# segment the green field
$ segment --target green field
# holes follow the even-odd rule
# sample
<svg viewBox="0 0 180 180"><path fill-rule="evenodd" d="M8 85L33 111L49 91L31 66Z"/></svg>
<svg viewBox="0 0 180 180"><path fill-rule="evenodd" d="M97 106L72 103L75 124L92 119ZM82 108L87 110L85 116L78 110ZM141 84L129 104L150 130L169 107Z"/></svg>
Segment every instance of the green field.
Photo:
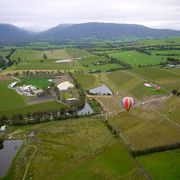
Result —
<svg viewBox="0 0 180 180"><path fill-rule="evenodd" d="M15 73L16 71L20 73L18 85L32 85L43 90L50 85L49 79L53 79L50 72L71 72L76 80L80 83L85 91L99 86L103 84L110 88L113 92L113 96L91 96L87 94L86 100L92 107L96 115L53 121L50 117L49 122L30 125L19 126L7 125L7 129L5 132L5 138L20 139L24 139L24 144L15 158L12 163L7 174L2 180L23 179L35 179L90 180L146 180L148 175L156 180L180 180L180 175L179 170L180 153L179 149L133 157L129 150L146 150L150 148L175 144L180 142L179 123L180 125L180 101L179 97L171 94L172 90L180 91L180 69L176 68L160 67L159 62L166 61L167 57L180 58L180 52L176 49L180 48L180 38L169 38L165 39L159 39L137 40L133 42L113 41L95 42L80 42L80 44L73 43L66 45L55 45L44 42L37 42L18 47L12 46L3 46L0 52L0 56L7 56L11 49L17 49L11 56L11 59L16 61L13 65L0 72L1 77L0 82L0 116L5 115L9 117L16 113L20 113L24 115L31 113L45 111L61 110L65 105L56 101L54 96L46 100L42 98L41 100L36 97L27 97L19 95L14 89L9 89L8 85L17 80L13 79L5 80L7 75ZM79 99L80 91L76 88L72 88L68 90L59 92L62 102L66 102L67 98L74 98ZM129 111L125 111L121 104L122 98L126 96L131 96L135 101L135 106ZM113 71L119 69L126 69L125 65L111 62L109 57L113 57L132 65L132 69ZM158 91L144 86L144 83L149 81L160 86L162 90ZM45 75L40 77L25 76L27 70L38 75L37 70L46 71ZM133 50L134 49L141 48L152 53L149 55ZM72 62L62 63L58 63L55 61L68 59ZM28 136L32 131L35 135L33 138ZM79 49L75 47L82 47L85 43L85 48ZM30 121L32 119L23 119L22 121ZM76 106L75 102L72 106Z"/></svg>
<svg viewBox="0 0 180 180"><path fill-rule="evenodd" d="M88 90L95 87L99 86L101 84L99 79L96 75L84 74L74 74L74 75L77 80L82 86L85 90Z"/></svg>
<svg viewBox="0 0 180 180"><path fill-rule="evenodd" d="M8 109L12 109L18 107L20 108L26 104L26 99L27 101L26 97L24 97L18 94L15 90L7 88L9 87L7 86L13 82L15 81L13 80L1 80L0 83L0 91L1 89L0 98L1 101L0 106L0 112L1 112Z"/></svg>
<svg viewBox="0 0 180 180"><path fill-rule="evenodd" d="M164 105L160 107L160 112L165 115L165 116L169 118L173 121L179 124L180 124L180 110L179 112L180 106L180 98L176 96L171 97L170 99L166 100L164 104L162 104Z"/></svg>
<svg viewBox="0 0 180 180"><path fill-rule="evenodd" d="M81 57L78 55L84 55L88 56L89 54L86 50L76 49L62 49L48 50L42 51L44 50L32 50L18 49L20 50L16 50L14 54L12 55L12 59L18 61L18 64L11 67L11 69L17 70L36 69L54 69L65 70L69 70L73 69L74 70L78 70L82 68L80 62L77 60L73 60L72 62L64 63L56 63L57 60L70 59L77 58ZM44 58L44 54L46 55L46 59ZM20 57L20 61L19 59Z"/></svg>
<svg viewBox="0 0 180 180"><path fill-rule="evenodd" d="M114 126L119 129L119 131L124 134L123 135L128 144L134 149L144 149L168 144L175 143L180 141L179 131L179 127L175 126L174 124L170 122L152 109L151 110L152 104L148 105L150 106L147 105L146 110L144 106L140 107L134 107L130 112L124 111L113 117L109 119L109 122ZM154 110L158 111L158 107Z"/></svg>
<svg viewBox="0 0 180 180"><path fill-rule="evenodd" d="M0 50L0 56L3 56L4 57L10 54L11 51L9 50Z"/></svg>
<svg viewBox="0 0 180 180"><path fill-rule="evenodd" d="M180 71L171 69L173 70L168 69L168 70L161 68L156 68L148 67L146 68L142 68L132 69L131 72L133 72L148 80L156 83L163 86L166 89L172 91L174 89L180 89Z"/></svg>
<svg viewBox="0 0 180 180"><path fill-rule="evenodd" d="M158 64L164 60L161 57L153 55L146 55L146 54L135 51L121 51L123 52L119 51L121 52L111 53L108 55L123 61L134 66L143 65Z"/></svg>
<svg viewBox="0 0 180 180"><path fill-rule="evenodd" d="M160 91L153 90L153 88L148 88L144 86L144 84L146 81L140 78L142 77L138 76L135 76L128 71L115 71L117 72L113 72L102 75L102 79L103 83L108 85L113 91L118 92L119 95L124 96L130 95L136 98L138 98L140 99L146 96L157 95L166 93L165 91L161 89Z"/></svg>
<svg viewBox="0 0 180 180"><path fill-rule="evenodd" d="M63 176L61 178L65 180L77 178L75 179L89 179L87 180L96 179L115 179L119 177L121 177L125 179L138 179L138 178L142 179L146 179L142 172L140 172L136 165L125 149L119 144L117 144L113 146L100 153L91 159L80 166L74 168L68 172ZM130 174L132 170L134 173Z"/></svg>
<svg viewBox="0 0 180 180"><path fill-rule="evenodd" d="M137 159L144 167L154 180L176 180L180 179L180 149L176 149L178 150L164 151L166 152L155 153L143 156L137 157Z"/></svg>
<svg viewBox="0 0 180 180"><path fill-rule="evenodd" d="M12 127L9 130L9 134L18 138L27 138L27 143L22 152L31 150L30 155L34 153L35 147L37 150L34 157L33 156L28 170L26 178L29 179L32 175L34 179L53 179L60 178L64 173L69 171L77 166L82 163L87 162L97 155L97 153L106 149L116 143L118 142L112 135L103 123L96 119L92 118L80 118L82 119L69 120L52 122L30 126L26 126ZM23 174L24 176L25 169L29 161L24 161L23 159L30 156L25 153L20 153L13 168L12 166L10 177L16 179L22 179ZM127 156L127 163L126 167L122 166L121 174L126 172L133 167L133 162L131 162L130 158L125 151L116 149L115 150L116 153L123 153L124 162ZM33 141L28 140L27 136L31 131L35 131L35 135L36 141L32 142ZM111 162L115 167L117 163L122 163L112 157ZM101 159L101 155L99 158Z"/></svg>
<svg viewBox="0 0 180 180"><path fill-rule="evenodd" d="M27 105L27 104L23 106L14 106L14 108L9 108L4 110L0 110L0 114L3 115L11 116L16 113L20 113L25 115L30 112L32 113L35 112L41 112L55 110L60 110L63 106L63 105L55 101L48 101L50 102L38 103L40 104Z"/></svg>
<svg viewBox="0 0 180 180"><path fill-rule="evenodd" d="M37 87L41 89L44 89L48 87L48 86L52 83L47 80L52 79L52 77L21 77L20 80L21 80L20 84L23 85L32 85Z"/></svg>
<svg viewBox="0 0 180 180"><path fill-rule="evenodd" d="M83 58L90 55L90 53L89 53L84 49L70 49L66 48L66 52L73 58L82 58L83 56Z"/></svg>
<svg viewBox="0 0 180 180"><path fill-rule="evenodd" d="M27 102L28 97L22 96L17 93L14 89L9 89L8 86L11 83L15 81L13 80L1 80L0 83L0 90L1 88L0 98L2 103L0 103L0 115L4 115L11 116L15 113L19 113L26 114L29 112L46 111L55 109L58 110L62 107L62 104L59 103L55 101L53 101L37 104L32 105L28 105Z"/></svg>

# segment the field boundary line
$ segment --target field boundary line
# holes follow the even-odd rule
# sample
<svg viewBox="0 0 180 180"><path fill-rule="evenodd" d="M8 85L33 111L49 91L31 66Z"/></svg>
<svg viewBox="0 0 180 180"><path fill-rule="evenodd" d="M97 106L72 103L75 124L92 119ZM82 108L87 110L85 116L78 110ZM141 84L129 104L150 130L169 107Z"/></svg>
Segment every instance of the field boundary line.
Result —
<svg viewBox="0 0 180 180"><path fill-rule="evenodd" d="M142 80L147 82L148 81L151 80L149 81L153 81L153 80L149 78L147 79L144 78L144 76L134 72L130 72L127 70L128 71L124 71L127 73ZM162 86L163 85L160 85L162 89L163 89L167 92L170 93L170 91ZM159 84L158 81L157 84ZM149 79L150 80L148 80L148 79ZM154 83L153 82L153 84L154 84ZM155 84L156 84L156 83L155 82Z"/></svg>
<svg viewBox="0 0 180 180"><path fill-rule="evenodd" d="M22 178L22 180L25 180L27 174L30 164L36 153L38 148L36 148L38 147L34 145L30 145L35 148L35 149L32 156L31 155L31 160L30 158L29 162L26 167L25 172Z"/></svg>
<svg viewBox="0 0 180 180"><path fill-rule="evenodd" d="M162 114L158 111L151 107L151 109L162 117L169 121L169 122L173 124L179 128L180 126L180 124L178 124L170 119L164 115Z"/></svg>

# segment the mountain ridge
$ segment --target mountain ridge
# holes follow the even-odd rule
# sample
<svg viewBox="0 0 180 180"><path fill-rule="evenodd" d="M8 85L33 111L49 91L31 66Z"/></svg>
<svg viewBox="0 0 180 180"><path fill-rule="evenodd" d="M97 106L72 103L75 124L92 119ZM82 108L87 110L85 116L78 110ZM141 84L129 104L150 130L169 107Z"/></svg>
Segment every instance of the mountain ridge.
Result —
<svg viewBox="0 0 180 180"><path fill-rule="evenodd" d="M171 36L180 36L180 31L176 30L162 29L155 29L147 27L142 25L134 24L126 24L108 23L90 22L92 23L70 24L61 24L44 31L36 33L29 31L23 29L13 25L9 24L0 24L0 44L12 44L25 43L35 41L40 41L61 42L76 41L80 41L84 39L96 39L100 40L115 39L119 39L131 37L142 39L149 38L163 38Z"/></svg>

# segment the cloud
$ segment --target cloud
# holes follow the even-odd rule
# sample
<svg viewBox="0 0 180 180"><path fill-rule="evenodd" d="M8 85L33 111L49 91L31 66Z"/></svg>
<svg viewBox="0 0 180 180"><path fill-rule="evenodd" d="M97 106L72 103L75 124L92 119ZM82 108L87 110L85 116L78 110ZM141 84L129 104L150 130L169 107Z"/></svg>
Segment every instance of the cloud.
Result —
<svg viewBox="0 0 180 180"><path fill-rule="evenodd" d="M105 0L107 1L101 0L0 0L0 5L1 9L0 14L0 23L11 23L24 28L33 30L37 31L46 29L53 26L64 23L72 23L95 22L105 22L124 23L128 23L141 24L155 28L159 28L180 29L180 0L150 0L152 1L144 0Z"/></svg>

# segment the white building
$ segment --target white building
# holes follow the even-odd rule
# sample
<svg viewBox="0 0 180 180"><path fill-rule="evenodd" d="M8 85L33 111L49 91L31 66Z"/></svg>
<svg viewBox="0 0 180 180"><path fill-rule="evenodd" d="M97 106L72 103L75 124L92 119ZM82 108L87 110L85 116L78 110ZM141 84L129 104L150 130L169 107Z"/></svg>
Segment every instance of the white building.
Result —
<svg viewBox="0 0 180 180"><path fill-rule="evenodd" d="M68 81L64 81L66 82L59 83L58 86L57 86L60 91L62 91L66 90L70 88L73 88L73 84Z"/></svg>
<svg viewBox="0 0 180 180"><path fill-rule="evenodd" d="M3 125L2 127L1 125L0 132L1 132L6 130L7 126Z"/></svg>

